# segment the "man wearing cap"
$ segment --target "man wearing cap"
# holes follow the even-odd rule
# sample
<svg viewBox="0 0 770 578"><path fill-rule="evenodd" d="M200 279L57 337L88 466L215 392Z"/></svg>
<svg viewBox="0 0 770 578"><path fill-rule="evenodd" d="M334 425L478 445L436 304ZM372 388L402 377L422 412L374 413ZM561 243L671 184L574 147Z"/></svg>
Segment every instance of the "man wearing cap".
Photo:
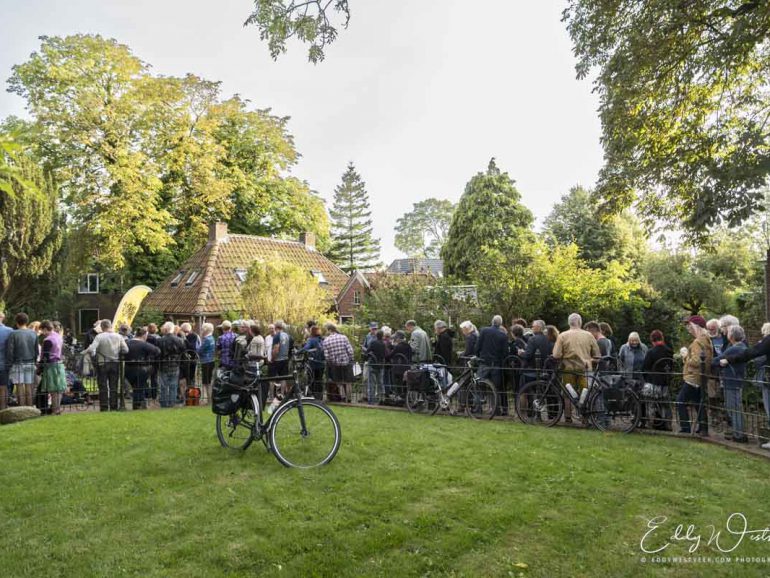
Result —
<svg viewBox="0 0 770 578"><path fill-rule="evenodd" d="M677 399L677 406L680 424L680 433L689 434L691 430L688 404L695 404L698 408L699 436L708 436L708 418L705 400L706 393L705 388L708 377L702 370L702 363L705 362L705 368L711 368L714 350L706 328L706 321L702 316L694 315L686 320L687 331L694 338L683 357L684 364L683 371L683 384Z"/></svg>
<svg viewBox="0 0 770 578"><path fill-rule="evenodd" d="M216 350L219 356L220 363L220 367L229 370L234 369L233 354L235 335L232 331L232 323L228 320L224 320L220 326L223 333L218 339L216 343Z"/></svg>

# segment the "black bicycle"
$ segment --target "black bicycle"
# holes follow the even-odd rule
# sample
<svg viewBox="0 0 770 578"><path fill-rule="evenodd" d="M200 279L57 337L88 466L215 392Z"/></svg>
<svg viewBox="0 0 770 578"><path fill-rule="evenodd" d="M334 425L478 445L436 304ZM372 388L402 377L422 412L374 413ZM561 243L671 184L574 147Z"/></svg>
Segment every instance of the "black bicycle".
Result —
<svg viewBox="0 0 770 578"><path fill-rule="evenodd" d="M293 375L262 377L258 369L251 368L245 372L223 372L218 378L212 408L216 414L216 432L221 445L226 448L245 451L255 440L261 440L265 446L284 466L299 468L313 468L329 463L337 454L341 441L341 428L337 418L330 408L314 398L305 395L301 369L307 361L307 351L301 351L294 354L294 368ZM291 381L291 391L274 412L264 421L262 412L264 405L264 385L276 381Z"/></svg>
<svg viewBox="0 0 770 578"><path fill-rule="evenodd" d="M634 430L638 425L641 413L641 404L633 386L621 375L613 375L602 370L601 358L598 370L585 377L589 386L581 393L569 389L562 379L561 373L555 369L547 371L545 377L528 383L521 388L516 398L516 410L521 422L532 425L539 424L551 427L560 421L565 407L565 398L574 408L578 416L602 431L617 431L628 433ZM554 360L549 358L550 366L554 368Z"/></svg>

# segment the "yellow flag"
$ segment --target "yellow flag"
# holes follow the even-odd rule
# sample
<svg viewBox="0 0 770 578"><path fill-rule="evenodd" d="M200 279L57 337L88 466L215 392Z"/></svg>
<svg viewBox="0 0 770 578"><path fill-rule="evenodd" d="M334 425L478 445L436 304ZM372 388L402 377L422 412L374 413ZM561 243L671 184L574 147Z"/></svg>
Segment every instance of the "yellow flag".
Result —
<svg viewBox="0 0 770 578"><path fill-rule="evenodd" d="M116 311L113 324L116 329L122 324L126 324L130 326L134 319L144 299L152 291L148 286L140 285L132 288L124 295Z"/></svg>

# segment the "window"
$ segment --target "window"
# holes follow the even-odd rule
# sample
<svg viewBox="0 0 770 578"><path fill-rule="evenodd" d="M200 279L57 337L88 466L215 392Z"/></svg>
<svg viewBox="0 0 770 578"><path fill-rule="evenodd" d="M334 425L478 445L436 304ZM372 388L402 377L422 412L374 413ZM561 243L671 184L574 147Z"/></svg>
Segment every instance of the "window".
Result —
<svg viewBox="0 0 770 578"><path fill-rule="evenodd" d="M322 285L328 285L328 282L325 277L321 271L313 270L310 271L314 278L317 279L319 284Z"/></svg>
<svg viewBox="0 0 770 578"><path fill-rule="evenodd" d="M81 277L79 285L79 294L99 294L99 275L96 273L90 273Z"/></svg>
<svg viewBox="0 0 770 578"><path fill-rule="evenodd" d="M197 279L199 277L200 273L199 271L192 271L189 276L185 284L188 287L193 285Z"/></svg>
<svg viewBox="0 0 770 578"><path fill-rule="evenodd" d="M234 272L238 281L242 283L245 282L247 275L247 271L248 270L239 268L240 269L235 269L235 271Z"/></svg>
<svg viewBox="0 0 770 578"><path fill-rule="evenodd" d="M78 313L79 323L79 334L85 334L99 319L99 309L80 309Z"/></svg>
<svg viewBox="0 0 770 578"><path fill-rule="evenodd" d="M184 276L184 274L187 272L184 270L178 272L171 282L171 286L174 287L178 286L178 285Z"/></svg>
<svg viewBox="0 0 770 578"><path fill-rule="evenodd" d="M353 300L353 304L356 305L360 305L361 303L361 296L360 291L356 290L355 292L354 290Z"/></svg>

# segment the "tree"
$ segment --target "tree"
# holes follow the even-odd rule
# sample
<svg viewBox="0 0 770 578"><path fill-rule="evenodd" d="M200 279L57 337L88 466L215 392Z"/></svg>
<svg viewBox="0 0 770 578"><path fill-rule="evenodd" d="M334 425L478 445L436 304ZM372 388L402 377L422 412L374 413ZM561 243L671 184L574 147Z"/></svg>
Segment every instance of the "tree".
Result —
<svg viewBox="0 0 770 578"><path fill-rule="evenodd" d="M441 252L445 272L462 280L467 279L478 254L485 250L497 250L503 253L517 253L533 239L531 228L533 221L532 213L520 203L520 195L508 174L500 171L493 158L489 163L487 171L476 175L469 181L454 213L446 240Z"/></svg>
<svg viewBox="0 0 770 578"><path fill-rule="evenodd" d="M336 39L337 29L332 23L335 16L342 17L342 27L347 27L350 16L347 0L254 0L255 9L246 20L245 25L255 25L259 30L261 40L267 40L270 53L273 59L286 52L286 41L292 37L310 44L308 57L311 62L317 63L324 59L324 48Z"/></svg>
<svg viewBox="0 0 770 578"><path fill-rule="evenodd" d="M611 261L635 265L639 263L645 251L646 236L632 214L613 215L605 218L598 214L594 200L590 192L580 186L574 186L554 207L544 222L544 230L551 245L568 245L573 243L579 247L579 257L591 267L603 267Z"/></svg>
<svg viewBox="0 0 770 578"><path fill-rule="evenodd" d="M455 207L451 201L431 198L413 204L412 210L398 219L395 229L395 247L411 257L419 257L434 258L438 257L445 241Z"/></svg>
<svg viewBox="0 0 770 578"><path fill-rule="evenodd" d="M590 0L571 0L563 13L578 58L577 73L581 79L596 71L595 91L599 94L605 161L596 190L605 210L615 213L637 202L650 222L660 218L683 224L691 238L701 241L707 234L707 227L723 221L732 226L744 221L761 203L761 190L770 172L770 150L768 146L770 101L765 82L770 72L770 3L756 0L669 0L598 2Z"/></svg>
<svg viewBox="0 0 770 578"><path fill-rule="evenodd" d="M57 209L57 191L51 179L18 147L14 146L11 138L4 134L0 139L0 301L13 310L32 304L36 292L34 288L40 281L41 277L53 267L62 243L62 225Z"/></svg>
<svg viewBox="0 0 770 578"><path fill-rule="evenodd" d="M379 239L373 239L371 215L368 194L363 181L351 161L342 177L342 183L336 187L333 207L330 211L332 233L331 248L328 256L346 271L373 269L379 264Z"/></svg>
<svg viewBox="0 0 770 578"><path fill-rule="evenodd" d="M62 190L74 239L89 249L95 260L111 267L119 268L125 265L125 256L143 247L162 248L171 243L165 228L173 221L169 212L159 207L157 192L161 185L154 165L142 145L142 126L138 121L151 105L146 83L147 67L126 46L99 36L78 35L65 38L43 37L40 51L32 54L26 63L14 66L9 90L24 97L42 135L41 153Z"/></svg>
<svg viewBox="0 0 770 578"><path fill-rule="evenodd" d="M270 322L280 318L291 325L301 325L309 319L318 319L328 312L333 304L329 294L307 270L299 266L284 262L255 262L249 269L246 280L241 288L241 296L244 315L252 319Z"/></svg>

